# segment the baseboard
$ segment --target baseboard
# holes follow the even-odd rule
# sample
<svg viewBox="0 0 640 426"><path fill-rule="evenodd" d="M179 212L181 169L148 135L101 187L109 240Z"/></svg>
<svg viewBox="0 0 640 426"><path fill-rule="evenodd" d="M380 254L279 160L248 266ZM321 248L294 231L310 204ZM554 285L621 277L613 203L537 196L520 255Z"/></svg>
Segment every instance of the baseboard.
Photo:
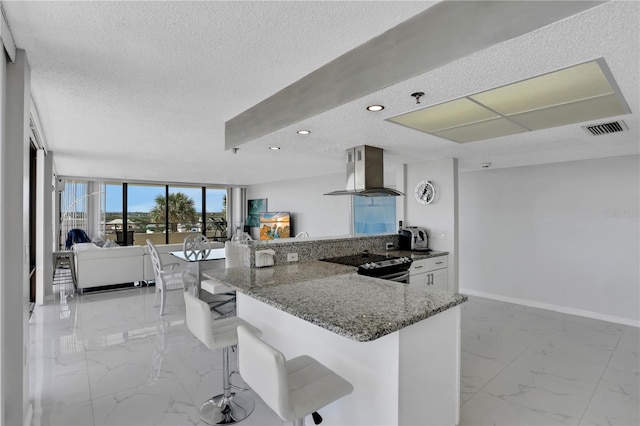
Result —
<svg viewBox="0 0 640 426"><path fill-rule="evenodd" d="M611 322L630 326L640 328L640 320L636 320L628 318L609 315L591 311L540 302L506 296L468 289L460 289L460 293L511 303L535 308L553 311L573 315Z"/></svg>

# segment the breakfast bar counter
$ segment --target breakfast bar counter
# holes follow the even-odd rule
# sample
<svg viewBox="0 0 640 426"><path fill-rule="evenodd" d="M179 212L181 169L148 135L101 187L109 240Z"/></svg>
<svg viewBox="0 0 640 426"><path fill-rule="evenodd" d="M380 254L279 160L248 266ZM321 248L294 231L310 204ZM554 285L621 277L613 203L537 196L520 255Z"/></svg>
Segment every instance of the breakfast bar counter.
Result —
<svg viewBox="0 0 640 426"><path fill-rule="evenodd" d="M262 339L280 350L287 359L301 355L310 355L350 382L354 388L353 393L320 410L325 425L456 425L459 421L460 370L460 304L467 300L467 296L443 292L430 292L416 284L406 284L358 275L355 267L319 261L310 261L262 268L237 267L203 272L206 278L216 280L237 290L237 315L262 330Z"/></svg>
<svg viewBox="0 0 640 426"><path fill-rule="evenodd" d="M262 268L249 268L243 267L206 271L204 276L222 283L253 298L339 335L361 342L371 341L394 332L467 301L466 295L428 291L425 286L406 284L358 275L355 267L319 261L303 263Z"/></svg>

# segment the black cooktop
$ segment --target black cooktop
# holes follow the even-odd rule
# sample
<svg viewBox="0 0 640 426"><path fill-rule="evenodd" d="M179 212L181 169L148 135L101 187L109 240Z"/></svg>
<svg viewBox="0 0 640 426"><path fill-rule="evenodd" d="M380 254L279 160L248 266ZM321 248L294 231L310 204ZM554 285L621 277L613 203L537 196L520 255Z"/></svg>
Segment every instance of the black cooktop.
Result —
<svg viewBox="0 0 640 426"><path fill-rule="evenodd" d="M359 266L367 263L376 262L389 259L387 256L378 254L366 253L360 253L360 254L320 259L320 260L328 262L341 264L346 265L355 266Z"/></svg>

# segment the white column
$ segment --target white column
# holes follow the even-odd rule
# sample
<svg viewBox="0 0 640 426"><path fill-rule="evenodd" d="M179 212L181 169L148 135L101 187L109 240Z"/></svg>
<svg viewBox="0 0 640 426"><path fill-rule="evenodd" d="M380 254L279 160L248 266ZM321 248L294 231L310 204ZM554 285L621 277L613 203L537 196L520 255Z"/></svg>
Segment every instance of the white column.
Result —
<svg viewBox="0 0 640 426"><path fill-rule="evenodd" d="M87 226L87 235L92 239L96 236L98 236L102 230L100 225L101 217L101 205L100 182L94 181L89 181L88 184L86 206L87 204L87 215L88 219Z"/></svg>
<svg viewBox="0 0 640 426"><path fill-rule="evenodd" d="M0 424L7 425L22 425L28 412L28 371L27 366L29 337L28 322L29 312L28 247L29 223L28 219L29 203L28 195L29 175L28 171L29 147L30 68L24 50L16 50L15 63L7 63L5 57L1 60L3 69L2 90L2 119L0 161L1 178L0 185L0 289L0 328L1 332L0 349L1 365L0 388L2 402Z"/></svg>
<svg viewBox="0 0 640 426"><path fill-rule="evenodd" d="M64 187L63 185L59 184L60 180L54 173L54 179L56 186L54 194L53 205L53 214L52 218L53 224L53 251L58 251L64 249L64 245L65 241L61 238L60 233L60 225L61 200Z"/></svg>
<svg viewBox="0 0 640 426"><path fill-rule="evenodd" d="M450 158L406 165L405 208L405 226L418 226L427 228L429 233L429 247L436 250L449 252L448 280L450 292L458 292L458 163L456 158ZM436 188L436 195L434 201L430 204L426 205L418 203L415 199L414 194L415 185L422 180L430 180Z"/></svg>
<svg viewBox="0 0 640 426"><path fill-rule="evenodd" d="M231 207L231 214L232 222L233 223L229 224L228 231L230 237L235 233L235 229L238 224L243 223L244 225L246 218L246 189L235 187L231 189L231 204L227 201L227 208Z"/></svg>
<svg viewBox="0 0 640 426"><path fill-rule="evenodd" d="M53 219L53 199L55 192L55 184L53 174L53 153L40 149L37 153L36 192L36 269L36 303L41 306L48 297L52 295L53 266L52 259L52 255L54 242L53 238L54 234Z"/></svg>

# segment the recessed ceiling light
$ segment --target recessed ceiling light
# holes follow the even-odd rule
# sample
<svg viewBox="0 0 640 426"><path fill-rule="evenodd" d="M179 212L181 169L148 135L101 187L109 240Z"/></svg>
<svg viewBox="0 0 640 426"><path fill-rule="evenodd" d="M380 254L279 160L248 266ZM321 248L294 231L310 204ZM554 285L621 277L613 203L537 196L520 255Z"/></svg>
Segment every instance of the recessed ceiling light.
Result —
<svg viewBox="0 0 640 426"><path fill-rule="evenodd" d="M298 129L297 134L302 135L307 135L311 133L309 130L299 130Z"/></svg>
<svg viewBox="0 0 640 426"><path fill-rule="evenodd" d="M275 146L273 146L268 148L271 150L279 150L282 148Z"/></svg>
<svg viewBox="0 0 640 426"><path fill-rule="evenodd" d="M376 112L381 111L385 108L384 107L383 105L371 105L367 107L368 112L369 111Z"/></svg>

